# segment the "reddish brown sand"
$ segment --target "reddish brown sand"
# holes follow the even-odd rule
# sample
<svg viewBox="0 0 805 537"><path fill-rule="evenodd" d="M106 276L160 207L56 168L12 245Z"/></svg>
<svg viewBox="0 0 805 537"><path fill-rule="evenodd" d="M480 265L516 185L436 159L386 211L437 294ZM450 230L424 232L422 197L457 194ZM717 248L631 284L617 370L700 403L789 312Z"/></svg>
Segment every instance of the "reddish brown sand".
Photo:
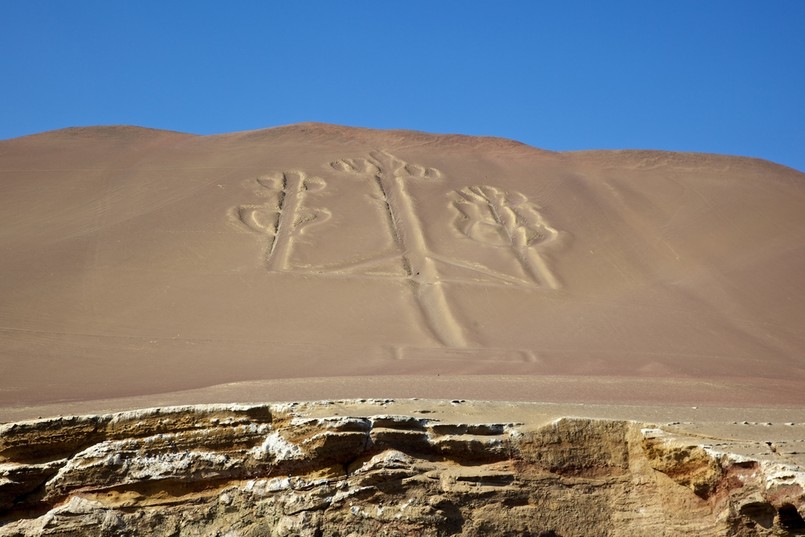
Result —
<svg viewBox="0 0 805 537"><path fill-rule="evenodd" d="M748 158L646 151L547 152L505 140L306 124L208 137L131 127L67 129L0 142L0 408L4 416L187 402L383 397L412 397L665 405L805 406L805 174L778 165Z"/></svg>

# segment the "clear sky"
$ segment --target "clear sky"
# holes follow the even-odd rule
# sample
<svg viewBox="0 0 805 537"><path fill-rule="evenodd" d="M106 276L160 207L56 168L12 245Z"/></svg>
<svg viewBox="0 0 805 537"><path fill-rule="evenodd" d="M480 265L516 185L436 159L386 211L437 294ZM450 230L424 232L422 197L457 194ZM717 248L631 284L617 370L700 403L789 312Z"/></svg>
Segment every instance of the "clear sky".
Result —
<svg viewBox="0 0 805 537"><path fill-rule="evenodd" d="M406 0L234 1L1 0L0 11L0 139L73 125L130 124L204 134L263 128L307 120L379 128L404 128L431 132L496 135L552 150L639 148L711 152L761 157L805 171L805 0L533 1Z"/></svg>

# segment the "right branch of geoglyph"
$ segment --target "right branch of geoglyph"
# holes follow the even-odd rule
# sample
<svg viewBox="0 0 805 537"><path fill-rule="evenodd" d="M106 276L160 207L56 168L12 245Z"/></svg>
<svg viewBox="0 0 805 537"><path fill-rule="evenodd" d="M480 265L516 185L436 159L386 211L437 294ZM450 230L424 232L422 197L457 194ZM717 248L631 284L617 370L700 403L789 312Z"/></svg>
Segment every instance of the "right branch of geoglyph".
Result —
<svg viewBox="0 0 805 537"><path fill-rule="evenodd" d="M508 193L492 186L471 186L456 192L454 206L459 212L458 229L469 238L491 246L510 248L525 272L534 282L552 289L558 289L560 285L543 258L538 251L557 239L559 234L557 230L548 225L539 211L539 206L529 201L527 197L518 192Z"/></svg>

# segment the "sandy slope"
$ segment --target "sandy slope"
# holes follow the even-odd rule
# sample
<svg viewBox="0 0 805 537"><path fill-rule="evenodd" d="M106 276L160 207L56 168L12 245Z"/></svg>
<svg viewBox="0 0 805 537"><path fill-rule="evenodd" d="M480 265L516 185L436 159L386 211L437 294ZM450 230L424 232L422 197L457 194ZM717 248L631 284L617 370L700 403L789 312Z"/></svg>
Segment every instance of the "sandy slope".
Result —
<svg viewBox="0 0 805 537"><path fill-rule="evenodd" d="M379 396L385 385L390 396L614 402L804 405L805 393L805 175L792 169L747 158L642 151L550 153L506 140L304 125L205 137L130 127L68 129L0 142L0 406L8 412L53 403L129 397L130 401L249 400Z"/></svg>

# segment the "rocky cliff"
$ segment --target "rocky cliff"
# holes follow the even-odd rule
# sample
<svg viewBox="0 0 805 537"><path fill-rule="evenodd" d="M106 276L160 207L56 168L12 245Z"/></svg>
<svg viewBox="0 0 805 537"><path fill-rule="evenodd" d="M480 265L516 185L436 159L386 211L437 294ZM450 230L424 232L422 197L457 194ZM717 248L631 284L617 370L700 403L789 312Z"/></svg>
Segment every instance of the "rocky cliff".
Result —
<svg viewBox="0 0 805 537"><path fill-rule="evenodd" d="M0 425L0 536L62 535L194 535L265 536L452 535L625 536L696 535L700 536L805 535L805 471L785 458L751 457L737 453L737 441L713 443L664 427L628 421L568 418L539 423L480 422L460 419L462 401L454 402L459 418L443 419L426 411L397 415L389 401L365 401L366 413L345 416L334 403L255 405L213 405L143 410L104 415L43 419Z"/></svg>

